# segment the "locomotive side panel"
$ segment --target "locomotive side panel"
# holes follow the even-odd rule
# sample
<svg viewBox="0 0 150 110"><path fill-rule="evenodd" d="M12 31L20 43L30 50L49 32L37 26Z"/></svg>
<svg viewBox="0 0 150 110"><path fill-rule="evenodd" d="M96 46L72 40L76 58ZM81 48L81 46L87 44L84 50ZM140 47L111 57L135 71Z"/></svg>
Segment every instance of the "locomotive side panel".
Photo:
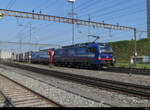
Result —
<svg viewBox="0 0 150 110"><path fill-rule="evenodd" d="M89 66L87 65L91 65L95 62L93 62L95 54L94 56L94 53L89 52L88 53L87 48L83 47L85 48L75 48L63 49L59 49L55 51L54 58L54 63L57 64L55 63L60 64L66 64L71 65L78 64L78 65L80 64L84 66L84 65Z"/></svg>

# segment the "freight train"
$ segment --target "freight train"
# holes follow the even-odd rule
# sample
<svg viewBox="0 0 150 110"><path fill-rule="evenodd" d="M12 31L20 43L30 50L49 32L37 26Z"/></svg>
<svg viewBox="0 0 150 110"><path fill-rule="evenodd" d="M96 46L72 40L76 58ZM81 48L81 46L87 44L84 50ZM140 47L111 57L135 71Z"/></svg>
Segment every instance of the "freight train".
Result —
<svg viewBox="0 0 150 110"><path fill-rule="evenodd" d="M31 62L34 63L44 63L48 64L50 61L50 63L55 65L56 66L72 66L70 67L77 66L84 66L98 68L104 67L113 66L115 61L114 60L114 55L112 47L109 44L105 43L97 43L93 42L95 43L86 43L78 44L67 46L65 46L61 48L55 49L51 49L43 51L36 52L32 52L31 58ZM29 57L25 57L26 55L29 56L29 54L25 53L27 54L21 55L23 54L19 54L21 57L19 57L18 61L25 61L25 62L29 60ZM21 58L23 57L24 55L24 58Z"/></svg>
<svg viewBox="0 0 150 110"><path fill-rule="evenodd" d="M25 62L38 63L49 64L49 62L52 62L52 56L53 56L51 52L52 51L54 50L52 49L48 50L45 50L33 52L34 51L30 52L27 52L19 54L17 54L15 59L13 60L20 62Z"/></svg>

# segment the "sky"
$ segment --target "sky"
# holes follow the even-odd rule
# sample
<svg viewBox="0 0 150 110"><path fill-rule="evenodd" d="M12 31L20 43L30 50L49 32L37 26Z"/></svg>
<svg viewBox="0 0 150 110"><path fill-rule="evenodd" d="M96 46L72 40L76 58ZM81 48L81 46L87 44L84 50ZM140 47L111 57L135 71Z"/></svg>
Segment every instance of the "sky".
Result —
<svg viewBox="0 0 150 110"><path fill-rule="evenodd" d="M147 29L146 4L146 0L76 0L74 4L74 8L75 18L87 20L91 17L91 21L102 22L109 24L118 24L122 26L136 27L140 31L146 31ZM18 42L22 39L22 42L30 42L30 25L31 23L32 30L31 41L34 43L58 44L61 45L71 45L72 41L72 24L57 23L57 22L37 20L17 18L4 16L0 21L0 30L1 34L0 41L7 41ZM31 12L33 10L37 13L42 12L42 14L46 14L51 15L71 18L72 4L67 1L69 0L0 0L0 9L7 9L20 11ZM93 41L96 39L91 37L88 40L88 34L100 36L99 42L111 42L123 40L129 40L133 38L133 31L126 31L108 30L106 29L75 25L75 43L81 43L89 41ZM6 45L1 44L0 49L7 50L13 50L16 52L35 50L43 47L32 46ZM137 33L138 40L140 37L144 38L147 36L146 33ZM48 48L47 46L43 48Z"/></svg>

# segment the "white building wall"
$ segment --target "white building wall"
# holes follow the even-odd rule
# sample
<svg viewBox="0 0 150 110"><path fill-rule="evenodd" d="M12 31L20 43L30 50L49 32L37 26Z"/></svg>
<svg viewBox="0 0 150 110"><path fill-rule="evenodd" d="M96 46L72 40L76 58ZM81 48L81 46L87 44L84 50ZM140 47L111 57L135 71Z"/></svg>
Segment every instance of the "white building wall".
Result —
<svg viewBox="0 0 150 110"><path fill-rule="evenodd" d="M6 51L1 50L0 53L0 59L5 59L3 60L12 59L12 52Z"/></svg>

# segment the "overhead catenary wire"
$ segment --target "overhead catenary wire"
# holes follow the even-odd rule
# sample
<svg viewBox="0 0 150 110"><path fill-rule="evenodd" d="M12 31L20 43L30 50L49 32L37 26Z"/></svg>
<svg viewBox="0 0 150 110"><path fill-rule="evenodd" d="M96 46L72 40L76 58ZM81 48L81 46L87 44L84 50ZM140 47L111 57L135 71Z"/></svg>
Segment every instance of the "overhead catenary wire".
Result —
<svg viewBox="0 0 150 110"><path fill-rule="evenodd" d="M96 9L95 6L95 5L93 5L89 4L85 7L84 6L83 4L84 9L83 7L82 9L76 11L80 11L80 17L82 14L86 15L90 13L93 14L89 11L93 11L95 9L97 10L97 7ZM100 6L105 6L106 5L110 3L108 2L114 2L114 0L106 0L108 1L104 0L100 1L99 0L97 1L92 3L93 4L95 3L97 5L98 3L100 8ZM95 8L92 8L90 7L94 7ZM103 2L102 3L102 1L103 1Z"/></svg>
<svg viewBox="0 0 150 110"><path fill-rule="evenodd" d="M107 11L105 10L111 9L115 7L115 8L118 7L118 6L123 4L123 5L127 3L127 2L123 0L121 1L116 1L109 5L107 5L108 3L107 1L104 5L103 3L104 6L101 8L99 8L93 11L91 9L91 12L89 12L87 11L89 15L89 13L95 13L104 12L104 10ZM80 15L80 17L83 16L87 15L87 14L87 13L82 14L84 15ZM105 5L106 3L106 7Z"/></svg>
<svg viewBox="0 0 150 110"><path fill-rule="evenodd" d="M125 17L136 14L141 12L144 13L145 13L146 9L141 9L139 10L135 10L132 12L130 12L126 14L121 14L113 16L112 16L105 18L105 20L110 21L114 19L120 18L119 19L123 17ZM97 20L99 19L94 19Z"/></svg>
<svg viewBox="0 0 150 110"><path fill-rule="evenodd" d="M54 23L40 23L40 24L37 24L33 26L32 29L33 31L32 32L34 34L35 32L38 32L39 30L41 30L41 27L42 29L47 30L45 28L47 28L48 29L49 27L48 26L54 25ZM25 36L23 38L24 41L28 37L25 37L27 33L28 34L29 31L29 24L30 24L30 22L28 22L26 25L24 25L24 27L21 30L20 29L18 33L22 33ZM15 40L14 37L18 37L16 34L13 38L10 39L9 41ZM42 38L44 38L42 37ZM40 26L39 25L40 25ZM38 26L39 26L39 27ZM23 33L24 33L24 34Z"/></svg>
<svg viewBox="0 0 150 110"><path fill-rule="evenodd" d="M88 37L88 33L86 32L80 32L82 33L77 32L79 33L78 36L78 38L77 36L75 40L77 40L75 41L82 39L80 38L85 38L83 39L88 38L87 35ZM71 40L65 40L59 41L56 43L62 43L71 42L73 40L69 39ZM63 32L66 34L68 34L66 32L70 30L68 29L64 31L62 31L62 33L58 33L57 35L62 35ZM79 30L75 30L77 31ZM77 27L78 27L78 26L77 25ZM63 34L63 35L64 35L65 34ZM86 41L87 43L87 40Z"/></svg>
<svg viewBox="0 0 150 110"><path fill-rule="evenodd" d="M135 4L132 6L131 4L131 8L128 7L126 8L118 9L112 12L111 10L111 12L103 13L100 15L98 16L103 16L101 18L95 17L94 20L99 20L102 19L106 21L107 19L114 20L110 18L112 18L112 16L110 16L107 18L103 17L105 16L109 16L107 15L113 14L114 14L115 15L113 16L116 17L119 15L117 14L116 14L113 13L120 13L121 11L124 12L126 10L134 10L137 8L133 6L139 6L140 5ZM141 1L139 4L142 3ZM123 12L122 14L124 14ZM96 19L96 18L97 18L98 19ZM133 9L132 8L133 7ZM135 8L135 9L134 9L134 8Z"/></svg>
<svg viewBox="0 0 150 110"><path fill-rule="evenodd" d="M57 0L56 0L52 2L50 1L52 0L47 0L43 2L42 5L39 6L39 5L35 7L41 10L40 11L47 9L49 6L50 8L50 4L51 4L55 5L53 4L57 3ZM40 23L40 24L37 24L37 26L40 25L41 28L41 25L45 25L45 27L49 25L47 24ZM32 27L35 29L36 26ZM43 5L46 5L46 8L44 8L45 6ZM37 29L39 29L38 27ZM35 8L34 9L35 11ZM52 24L52 23L51 22L51 24Z"/></svg>
<svg viewBox="0 0 150 110"><path fill-rule="evenodd" d="M132 7L134 8L136 7L133 7L134 5L137 6L141 4L142 3L144 2L139 2L141 3L137 3L129 5L126 7L121 8L114 10L113 10L109 12L107 12L94 16L95 18L100 16L104 16L114 13L112 14L117 13L118 13L118 12L130 9L131 11Z"/></svg>
<svg viewBox="0 0 150 110"><path fill-rule="evenodd" d="M45 5L43 4L48 4L46 3L52 1L50 0L45 0L44 2L40 3L41 4L35 7L34 7L33 11L34 10L37 8L39 8L39 9ZM29 21L22 30L19 30L19 33L24 31L26 27L26 25L29 25L30 23ZM9 4L13 1L11 0L10 0ZM9 39L11 40L7 40L10 41L14 38ZM13 36L16 37L18 35ZM41 25L40 23L39 25Z"/></svg>
<svg viewBox="0 0 150 110"><path fill-rule="evenodd" d="M45 5L46 4L50 2L52 0L45 0L45 1L41 3L41 2L38 3L40 4L36 6L32 9L39 9ZM44 0L42 0L42 1L43 1Z"/></svg>
<svg viewBox="0 0 150 110"><path fill-rule="evenodd" d="M8 9L13 0L11 0L8 2L8 6L7 4L6 9Z"/></svg>
<svg viewBox="0 0 150 110"><path fill-rule="evenodd" d="M89 0L90 2L87 1L85 4L79 7L76 7L75 10L77 11L81 11L85 9L90 7L91 6L92 6L96 3L98 2L94 2L97 0L90 0L92 1Z"/></svg>
<svg viewBox="0 0 150 110"><path fill-rule="evenodd" d="M9 7L10 10L14 5L16 2L16 0L14 0L10 6Z"/></svg>
<svg viewBox="0 0 150 110"><path fill-rule="evenodd" d="M7 9L11 9L14 4L15 4L16 0L10 0L6 8Z"/></svg>
<svg viewBox="0 0 150 110"><path fill-rule="evenodd" d="M51 4L51 2L47 3L47 5L40 10L45 10L49 8L51 8L59 1L57 0L53 1Z"/></svg>
<svg viewBox="0 0 150 110"><path fill-rule="evenodd" d="M86 1L85 1L80 4L74 8L75 10L81 8L82 6L92 2L92 0L88 0Z"/></svg>

